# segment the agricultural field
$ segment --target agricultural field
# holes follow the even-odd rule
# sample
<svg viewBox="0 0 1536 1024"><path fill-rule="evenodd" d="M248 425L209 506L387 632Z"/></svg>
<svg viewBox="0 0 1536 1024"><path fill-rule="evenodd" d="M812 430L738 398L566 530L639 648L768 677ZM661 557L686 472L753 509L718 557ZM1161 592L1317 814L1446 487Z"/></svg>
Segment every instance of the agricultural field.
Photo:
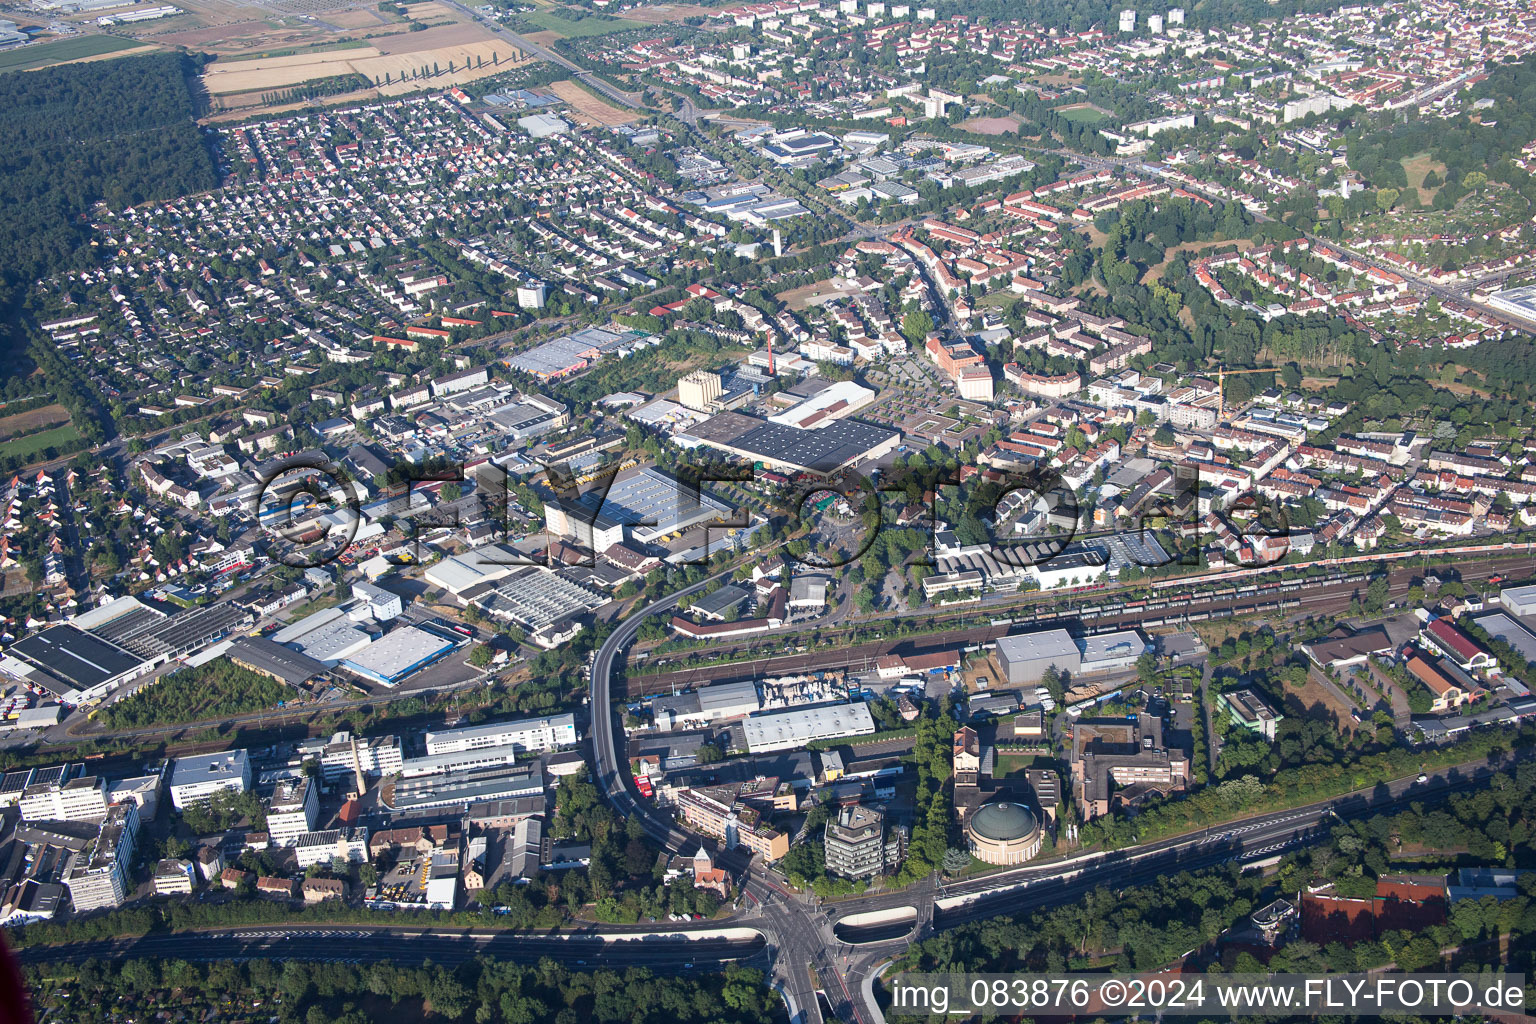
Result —
<svg viewBox="0 0 1536 1024"><path fill-rule="evenodd" d="M267 104L269 96L308 83L350 75L361 75L374 85L360 92L373 96L398 95L427 87L442 88L497 74L529 61L527 56L511 44L497 39L478 23L459 22L415 32L401 32L376 37L363 44L355 43L271 56L229 58L209 64L203 74L203 84L218 110L231 111ZM342 95L358 96L359 91Z"/></svg>
<svg viewBox="0 0 1536 1024"><path fill-rule="evenodd" d="M609 126L634 122L637 118L635 113L616 106L599 98L574 81L564 80L550 85L548 90L568 103L572 109L575 119L591 126Z"/></svg>
<svg viewBox="0 0 1536 1024"><path fill-rule="evenodd" d="M148 52L151 48L134 40L120 38L116 36L95 34L32 44L0 53L0 72L31 69L49 65L124 54L130 51Z"/></svg>

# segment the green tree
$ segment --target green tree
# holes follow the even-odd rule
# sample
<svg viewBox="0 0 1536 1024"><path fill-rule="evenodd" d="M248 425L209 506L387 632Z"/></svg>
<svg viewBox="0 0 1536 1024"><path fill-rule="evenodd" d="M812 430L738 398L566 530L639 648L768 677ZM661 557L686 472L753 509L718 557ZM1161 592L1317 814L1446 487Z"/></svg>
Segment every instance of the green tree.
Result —
<svg viewBox="0 0 1536 1024"><path fill-rule="evenodd" d="M933 318L924 310L915 310L903 316L902 327L902 333L909 343L915 348L921 347L924 343L927 336L933 329Z"/></svg>

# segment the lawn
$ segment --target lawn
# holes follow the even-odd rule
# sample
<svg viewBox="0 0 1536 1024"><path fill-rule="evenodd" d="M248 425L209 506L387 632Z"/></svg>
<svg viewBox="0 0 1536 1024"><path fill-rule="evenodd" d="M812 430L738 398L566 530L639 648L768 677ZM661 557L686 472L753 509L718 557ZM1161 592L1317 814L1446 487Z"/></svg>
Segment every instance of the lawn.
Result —
<svg viewBox="0 0 1536 1024"><path fill-rule="evenodd" d="M15 456L24 459L32 459L50 447L57 447L66 442L77 440L82 436L73 424L67 423L60 426L34 434L14 439L0 444L0 457Z"/></svg>
<svg viewBox="0 0 1536 1024"><path fill-rule="evenodd" d="M1096 124L1106 120L1109 116L1106 112L1086 104L1057 108L1055 112L1064 119L1074 123L1091 124Z"/></svg>
<svg viewBox="0 0 1536 1024"><path fill-rule="evenodd" d="M653 26L636 21L591 17L578 21L569 20L547 10L518 14L519 19L536 25L539 29L553 32L565 38L575 38L597 36L633 29L653 28Z"/></svg>
<svg viewBox="0 0 1536 1024"><path fill-rule="evenodd" d="M1426 190L1423 186L1423 182L1429 171L1433 170L1443 182L1446 171L1445 165L1437 161L1427 152L1422 152L1412 156L1403 158L1402 162L1409 186L1417 190L1422 204L1427 205L1431 202L1438 187Z"/></svg>
<svg viewBox="0 0 1536 1024"><path fill-rule="evenodd" d="M80 37L24 46L0 54L0 72L28 69L46 64L80 59L144 46L143 42L106 35L89 35Z"/></svg>

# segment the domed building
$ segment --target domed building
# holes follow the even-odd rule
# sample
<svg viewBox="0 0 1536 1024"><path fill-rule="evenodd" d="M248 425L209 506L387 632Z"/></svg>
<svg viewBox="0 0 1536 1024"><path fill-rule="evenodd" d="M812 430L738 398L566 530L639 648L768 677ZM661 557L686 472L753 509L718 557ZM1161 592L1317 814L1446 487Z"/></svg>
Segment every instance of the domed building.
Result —
<svg viewBox="0 0 1536 1024"><path fill-rule="evenodd" d="M995 801L983 805L970 816L965 828L967 849L976 857L989 864L1009 866L1021 864L1031 859L1039 852L1042 841L1042 831L1037 817L1031 809L1023 804L1009 801Z"/></svg>

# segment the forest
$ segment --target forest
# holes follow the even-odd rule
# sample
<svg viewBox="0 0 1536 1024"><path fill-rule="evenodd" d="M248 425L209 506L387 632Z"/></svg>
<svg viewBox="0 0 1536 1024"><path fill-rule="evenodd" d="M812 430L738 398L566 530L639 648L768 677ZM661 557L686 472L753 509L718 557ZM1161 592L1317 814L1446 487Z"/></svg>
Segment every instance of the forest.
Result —
<svg viewBox="0 0 1536 1024"><path fill-rule="evenodd" d="M529 967L480 956L460 966L316 964L267 960L198 962L143 959L46 964L30 967L25 977L39 1012L84 1024L121 1019L192 1019L210 1007L220 1007L219 1019L270 1020L279 1024L361 1024L381 1020L504 1022L508 1024L586 1024L624 1021L650 1024L771 1024L784 1018L783 1005L758 971L732 964L719 973L685 977L657 977L649 969L572 971L547 959Z"/></svg>
<svg viewBox="0 0 1536 1024"><path fill-rule="evenodd" d="M0 155L0 370L9 375L5 395L27 395L24 374L35 367L42 370L52 392L67 407L83 438L68 445L64 454L107 439L111 424L97 394L69 362L21 323L24 291L31 283L77 264L87 237L86 214L101 200L118 207L213 187L218 183L212 155L194 119L198 104L193 89L198 62L184 54L164 53L0 74L0 137L7 141Z"/></svg>

